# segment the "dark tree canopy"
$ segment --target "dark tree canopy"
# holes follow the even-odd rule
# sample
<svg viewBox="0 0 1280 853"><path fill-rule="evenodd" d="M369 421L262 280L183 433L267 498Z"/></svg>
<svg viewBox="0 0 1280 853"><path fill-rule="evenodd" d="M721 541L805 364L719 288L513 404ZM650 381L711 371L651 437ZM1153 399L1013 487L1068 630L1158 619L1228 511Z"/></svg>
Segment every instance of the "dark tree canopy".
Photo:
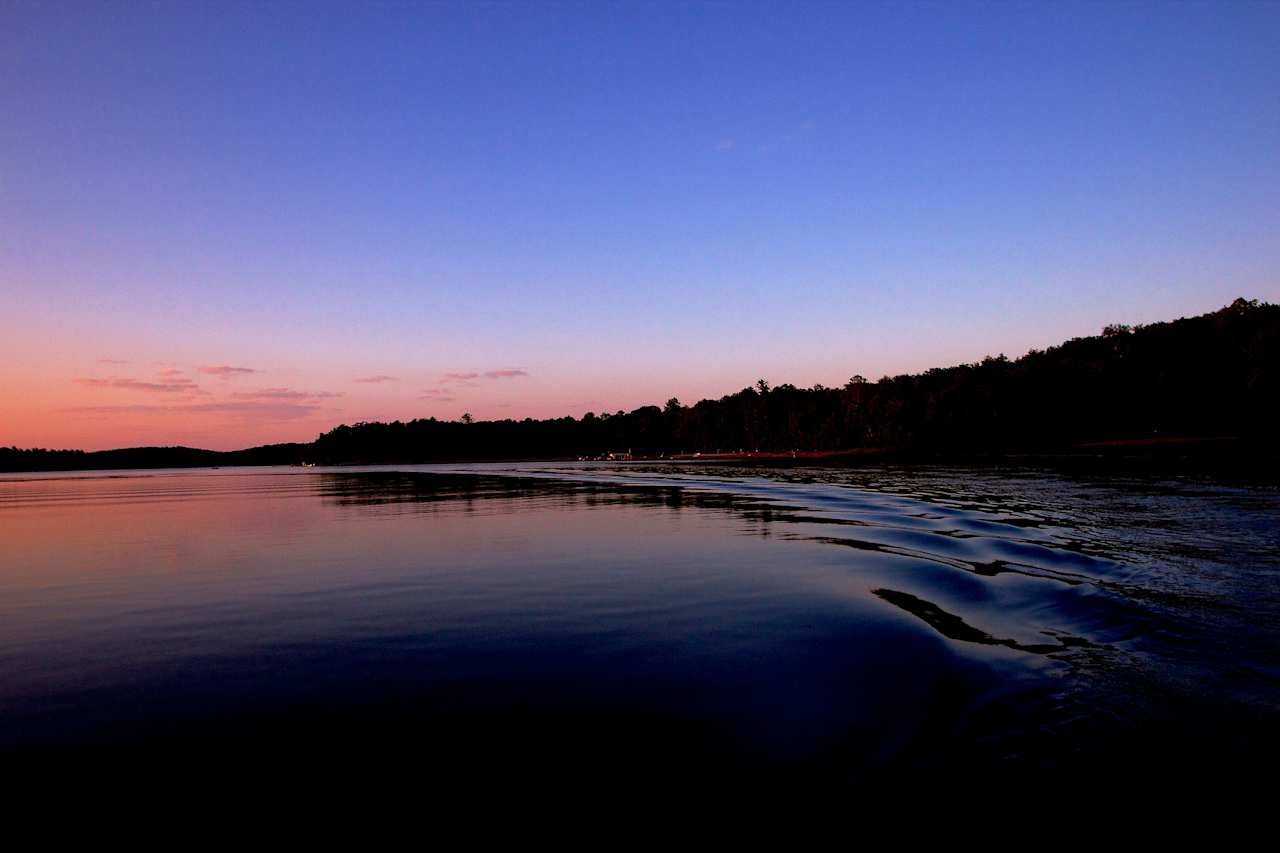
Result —
<svg viewBox="0 0 1280 853"><path fill-rule="evenodd" d="M309 445L276 445L223 454L186 448L143 448L95 453L0 448L0 470L16 470L275 463L307 461L333 464L595 456L618 451L650 456L719 451L832 451L876 448L945 454L1058 450L1104 440L1235 436L1246 440L1280 435L1280 306L1239 299L1219 311L1196 317L1142 326L1108 325L1099 336L1079 338L1011 360L1000 354L977 362L870 381L855 374L843 388L771 386L764 379L734 394L685 406L673 396L663 408L648 405L630 412L541 420L441 421L434 418L337 426Z"/></svg>
<svg viewBox="0 0 1280 853"><path fill-rule="evenodd" d="M1280 433L1276 402L1280 394L1280 307L1241 299L1216 312L1192 318L1137 327L1110 324L1100 336L1079 338L1012 360L1001 354L977 362L869 382L856 373L842 389L771 386L764 379L734 394L684 407L673 397L662 410L653 405L600 418L478 422L465 431L436 419L339 427L316 440L318 459L335 462L578 456L629 450L643 455L727 451L838 450L864 448L910 449L943 453L1061 449L1077 444L1115 439L1227 436L1256 437Z"/></svg>

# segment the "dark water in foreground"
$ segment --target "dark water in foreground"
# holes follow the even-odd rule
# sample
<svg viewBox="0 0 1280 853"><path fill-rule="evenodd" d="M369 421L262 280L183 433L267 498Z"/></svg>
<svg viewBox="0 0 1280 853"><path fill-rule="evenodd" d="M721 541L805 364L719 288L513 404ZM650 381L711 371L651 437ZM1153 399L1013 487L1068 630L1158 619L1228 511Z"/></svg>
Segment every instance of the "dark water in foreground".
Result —
<svg viewBox="0 0 1280 853"><path fill-rule="evenodd" d="M1280 713L1280 492L1176 481L1093 479L961 469L755 472L705 468L558 468L529 465L355 470L258 469L0 477L0 759L42 766L128 759L191 768L223 761L270 775L412 767L422 780L544 785L822 786L929 780L960 786L1028 781L1049 793L1084 780L1135 778L1215 786L1275 761Z"/></svg>

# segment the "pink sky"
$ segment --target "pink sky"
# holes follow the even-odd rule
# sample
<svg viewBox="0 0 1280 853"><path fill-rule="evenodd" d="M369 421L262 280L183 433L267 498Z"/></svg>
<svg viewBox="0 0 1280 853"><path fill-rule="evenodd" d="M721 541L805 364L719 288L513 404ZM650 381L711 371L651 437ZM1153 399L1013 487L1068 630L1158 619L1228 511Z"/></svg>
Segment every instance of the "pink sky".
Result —
<svg viewBox="0 0 1280 853"><path fill-rule="evenodd" d="M447 354L468 350L466 338L442 330L430 336L417 359L405 354L400 338L388 342L366 332L353 332L343 347L327 346L325 337L302 328L284 329L278 335L226 334L227 346L201 351L207 341L218 337L218 327L169 328L134 329L129 321L73 308L30 312L31 323L14 329L7 340L0 407L0 446L100 449L145 445L183 445L225 450L284 441L308 441L339 423L431 417L454 420L466 411L479 418L536 418L630 409L676 396L686 403L735 392L761 376L777 383L841 385L854 372L871 377L978 359L987 353L1005 352L1013 356L1075 335L1096 333L1108 313L1105 306L1024 323L1010 316L1003 326L991 318L970 328L944 320L915 317L915 329L866 319L855 334L842 333L815 317L809 337L781 322L773 335L720 336L681 344L682 326L637 341L615 330L579 330L579 348L539 349L522 361L489 342L472 340L469 347L489 356L469 362ZM1225 293L1170 312L1119 313L1123 320L1145 322L1212 309L1229 300ZM385 356L377 360L362 357L363 350ZM216 356L234 349L243 354L233 358ZM618 345L609 348L609 335L618 335Z"/></svg>

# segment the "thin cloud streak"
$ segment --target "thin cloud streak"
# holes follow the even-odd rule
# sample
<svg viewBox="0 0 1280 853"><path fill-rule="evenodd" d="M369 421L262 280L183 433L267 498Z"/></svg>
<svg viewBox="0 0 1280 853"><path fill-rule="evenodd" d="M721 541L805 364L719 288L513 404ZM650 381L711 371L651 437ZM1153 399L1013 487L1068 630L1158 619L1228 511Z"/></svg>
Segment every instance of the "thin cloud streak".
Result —
<svg viewBox="0 0 1280 853"><path fill-rule="evenodd" d="M503 379L529 376L528 372L519 368L505 368L476 372L457 372L445 373L437 384L442 385L452 383L469 384L473 385L472 380L481 379Z"/></svg>
<svg viewBox="0 0 1280 853"><path fill-rule="evenodd" d="M226 365L207 365L196 368L201 373L216 376L222 378L230 378L236 376L252 374L259 372L256 369Z"/></svg>
<svg viewBox="0 0 1280 853"><path fill-rule="evenodd" d="M76 384L86 387L109 388L123 390L166 393L200 393L200 389L196 383L188 379L176 379L159 382L151 382L125 378L79 378L71 380Z"/></svg>
<svg viewBox="0 0 1280 853"><path fill-rule="evenodd" d="M233 392L230 396L235 399L250 400L289 400L302 401L328 399L344 396L343 392L317 391L303 391L280 387L240 392Z"/></svg>
<svg viewBox="0 0 1280 853"><path fill-rule="evenodd" d="M64 412L90 415L111 416L126 414L167 415L214 414L224 414L239 418L267 421L295 420L311 416L321 411L322 407L318 405L290 402L250 401L234 402L217 402L174 405L152 405L140 404L67 407Z"/></svg>

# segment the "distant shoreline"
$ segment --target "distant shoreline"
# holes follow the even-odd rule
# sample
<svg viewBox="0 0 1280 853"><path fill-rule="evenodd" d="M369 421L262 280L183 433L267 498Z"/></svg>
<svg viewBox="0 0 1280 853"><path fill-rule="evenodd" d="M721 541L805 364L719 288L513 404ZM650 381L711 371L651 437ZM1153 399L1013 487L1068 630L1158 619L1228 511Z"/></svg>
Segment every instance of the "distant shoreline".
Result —
<svg viewBox="0 0 1280 853"><path fill-rule="evenodd" d="M774 386L763 379L733 394L688 405L673 397L662 406L543 419L476 420L468 413L455 420L428 418L338 425L309 442L275 444L223 452L184 447L141 447L92 452L0 447L0 471L92 470L298 464L403 464L475 461L709 461L738 464L823 464L936 463L1206 466L1274 471L1277 451L1273 436L1280 433L1280 306L1241 298L1210 314L1141 326L1110 325L1098 336L1076 338L1011 360L1004 356L871 381L856 374L841 388Z"/></svg>
<svg viewBox="0 0 1280 853"><path fill-rule="evenodd" d="M1221 474L1280 484L1280 454L1275 445L1233 437L1119 438L1082 443L1059 449L1024 449L994 452L926 451L871 448L813 451L751 451L637 455L624 459L582 458L564 455L531 457L409 458L397 460L318 462L320 468L393 467L405 465L583 463L604 466L622 464L663 464L684 465L727 464L765 468L808 466L856 468L869 465L1022 468L1048 467L1100 472ZM205 454L236 455L244 451L197 451L202 459L185 464L146 463L14 469L0 470L0 476L28 474L158 470L205 470L221 468L312 467L289 461L250 462L234 459L210 459ZM118 454L142 450L130 448L97 453Z"/></svg>

